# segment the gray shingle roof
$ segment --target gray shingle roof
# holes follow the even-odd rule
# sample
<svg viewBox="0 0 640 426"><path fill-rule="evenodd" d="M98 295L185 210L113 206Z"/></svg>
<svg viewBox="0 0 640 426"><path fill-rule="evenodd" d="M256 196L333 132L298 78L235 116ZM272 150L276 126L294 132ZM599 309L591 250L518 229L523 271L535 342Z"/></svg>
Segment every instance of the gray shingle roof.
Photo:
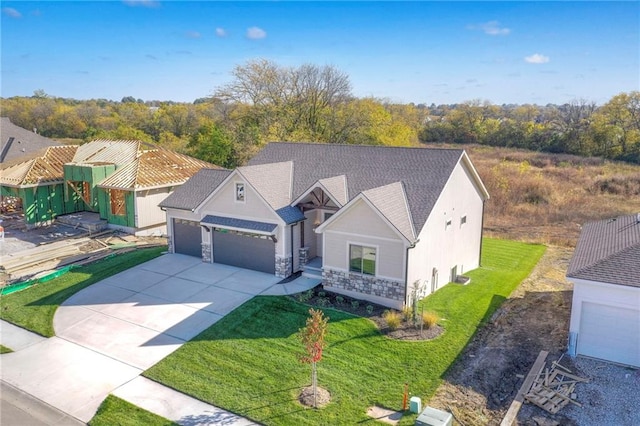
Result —
<svg viewBox="0 0 640 426"><path fill-rule="evenodd" d="M170 195L158 205L163 208L170 208L193 211L197 207L223 182L232 171L224 169L201 169L183 185L179 187Z"/></svg>
<svg viewBox="0 0 640 426"><path fill-rule="evenodd" d="M239 167L238 171L256 190L274 210L290 205L291 199L291 189L293 166L292 161L285 161L272 164L247 167Z"/></svg>
<svg viewBox="0 0 640 426"><path fill-rule="evenodd" d="M277 224L248 220L224 217L212 215L207 215L202 219L201 223L217 226L252 231L258 231L266 233L272 233L277 228Z"/></svg>
<svg viewBox="0 0 640 426"><path fill-rule="evenodd" d="M339 205L344 205L348 202L348 198L346 182L346 178L343 174L339 176L337 176L319 180L319 183L323 185L330 194L332 196L341 204Z"/></svg>
<svg viewBox="0 0 640 426"><path fill-rule="evenodd" d="M575 251L568 268L567 277L629 286L640 287L640 221L637 215L629 215L612 219L588 223L583 226Z"/></svg>
<svg viewBox="0 0 640 426"><path fill-rule="evenodd" d="M414 239L423 226L456 165L465 153L461 149L395 148L375 146L277 142L269 144L251 159L248 166L238 168L238 172L264 197L267 202L286 223L293 223L304 218L298 209L288 205L319 181L343 204L365 191L390 185L396 192L385 189L369 192L369 197L375 199L374 204L410 240ZM210 195L231 171L202 170L174 192L159 206L187 210L193 210ZM393 205L381 198L392 197Z"/></svg>
<svg viewBox="0 0 640 426"><path fill-rule="evenodd" d="M464 151L455 149L402 148L361 145L294 143L277 142L269 144L249 161L249 165L257 165L287 161L293 161L293 184L292 199L297 198L318 180L345 175L347 182L347 193L350 200L364 191L402 181L413 223L415 235L423 227L436 201Z"/></svg>
<svg viewBox="0 0 640 426"><path fill-rule="evenodd" d="M408 241L414 241L416 237L413 231L412 222L407 206L403 184L399 181L388 185L364 191L363 194L391 223Z"/></svg>
<svg viewBox="0 0 640 426"><path fill-rule="evenodd" d="M17 161L26 161L38 155L42 155L48 147L61 145L58 142L13 124L7 116L0 119L0 163L13 163Z"/></svg>

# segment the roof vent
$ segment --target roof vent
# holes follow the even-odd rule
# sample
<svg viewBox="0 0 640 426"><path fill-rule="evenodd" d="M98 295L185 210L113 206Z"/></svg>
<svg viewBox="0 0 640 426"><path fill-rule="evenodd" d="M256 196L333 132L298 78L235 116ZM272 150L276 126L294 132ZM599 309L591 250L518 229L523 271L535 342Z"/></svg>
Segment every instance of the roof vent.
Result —
<svg viewBox="0 0 640 426"><path fill-rule="evenodd" d="M636 223L640 224L640 213L637 213L636 218Z"/></svg>

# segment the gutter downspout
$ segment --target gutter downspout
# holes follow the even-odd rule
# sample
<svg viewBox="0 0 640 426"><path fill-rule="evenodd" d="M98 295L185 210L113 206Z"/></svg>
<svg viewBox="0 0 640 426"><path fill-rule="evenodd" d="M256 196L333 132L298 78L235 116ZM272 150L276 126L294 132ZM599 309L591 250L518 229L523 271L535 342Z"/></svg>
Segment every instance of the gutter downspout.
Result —
<svg viewBox="0 0 640 426"><path fill-rule="evenodd" d="M484 222L484 218L485 206L486 200L483 200L482 209L481 230L481 235L479 251L479 267L483 266L482 265L482 246L483 242Z"/></svg>
<svg viewBox="0 0 640 426"><path fill-rule="evenodd" d="M407 247L406 251L405 262L405 290L404 288L405 296L405 307L406 305L408 290L408 276L409 254L409 250L415 248L416 244L419 242L419 238L418 240L414 241L411 245Z"/></svg>

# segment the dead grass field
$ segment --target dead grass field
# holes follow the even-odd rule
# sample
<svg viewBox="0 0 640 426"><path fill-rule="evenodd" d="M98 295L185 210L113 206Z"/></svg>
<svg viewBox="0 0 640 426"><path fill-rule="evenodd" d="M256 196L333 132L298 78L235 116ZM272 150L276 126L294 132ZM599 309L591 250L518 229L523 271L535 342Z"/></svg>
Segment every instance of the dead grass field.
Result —
<svg viewBox="0 0 640 426"><path fill-rule="evenodd" d="M466 149L491 195L485 210L485 235L494 237L574 247L580 231L580 226L586 222L640 212L640 166L617 162L560 154L539 153L527 151L474 145L448 146Z"/></svg>

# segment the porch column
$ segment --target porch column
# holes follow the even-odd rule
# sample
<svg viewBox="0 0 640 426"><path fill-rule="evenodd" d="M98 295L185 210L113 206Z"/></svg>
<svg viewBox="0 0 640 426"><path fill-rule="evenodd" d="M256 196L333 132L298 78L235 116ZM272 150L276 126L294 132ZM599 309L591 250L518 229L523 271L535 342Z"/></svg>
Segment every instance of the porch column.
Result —
<svg viewBox="0 0 640 426"><path fill-rule="evenodd" d="M309 247L301 247L298 254L299 256L299 268L303 267L308 263L309 259Z"/></svg>

